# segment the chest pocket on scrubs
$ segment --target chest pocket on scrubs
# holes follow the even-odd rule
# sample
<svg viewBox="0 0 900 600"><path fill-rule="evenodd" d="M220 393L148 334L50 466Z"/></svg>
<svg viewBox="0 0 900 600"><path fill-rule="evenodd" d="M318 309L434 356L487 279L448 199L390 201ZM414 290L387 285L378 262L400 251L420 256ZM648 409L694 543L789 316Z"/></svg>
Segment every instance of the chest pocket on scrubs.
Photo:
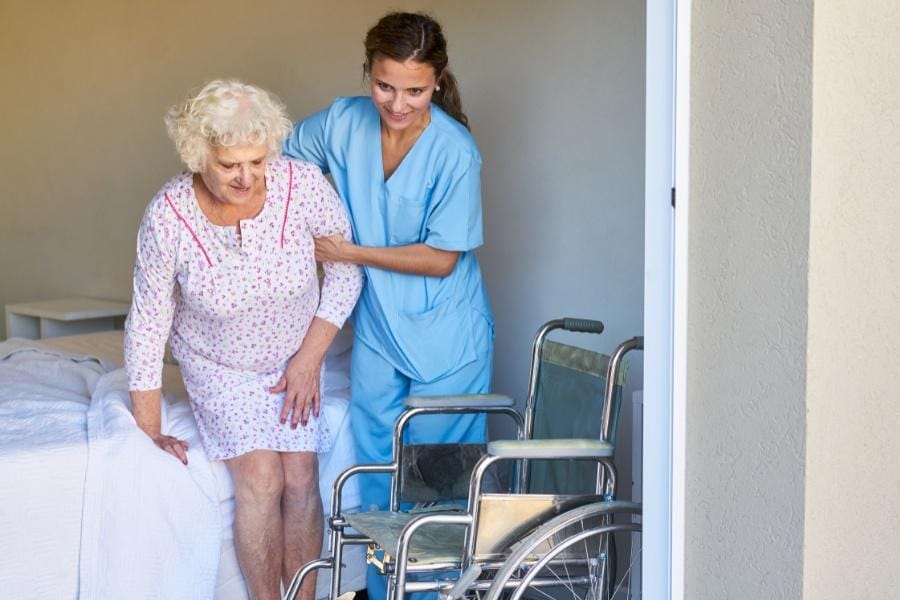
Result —
<svg viewBox="0 0 900 600"><path fill-rule="evenodd" d="M387 217L389 238L391 245L407 245L421 242L423 238L424 224L427 204L424 199L407 197L397 195L388 197L387 206Z"/></svg>

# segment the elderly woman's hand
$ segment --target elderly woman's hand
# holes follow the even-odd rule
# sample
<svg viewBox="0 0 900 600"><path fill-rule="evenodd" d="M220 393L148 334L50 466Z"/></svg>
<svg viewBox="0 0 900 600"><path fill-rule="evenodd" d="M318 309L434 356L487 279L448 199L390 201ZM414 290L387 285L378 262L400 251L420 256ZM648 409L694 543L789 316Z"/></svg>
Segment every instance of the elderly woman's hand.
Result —
<svg viewBox="0 0 900 600"><path fill-rule="evenodd" d="M147 390L130 390L131 408L137 425L160 449L173 456L187 466L188 462L187 453L189 445L186 441L161 433L161 388Z"/></svg>
<svg viewBox="0 0 900 600"><path fill-rule="evenodd" d="M188 446L187 442L168 435L161 434L151 438L158 447L168 453L180 460L184 465L188 464L187 454Z"/></svg>
<svg viewBox="0 0 900 600"><path fill-rule="evenodd" d="M318 261L343 262L348 262L347 250L353 247L352 243L347 241L342 235L337 234L327 237L314 239L315 247L315 256Z"/></svg>
<svg viewBox="0 0 900 600"><path fill-rule="evenodd" d="M284 373L279 380L277 384L268 390L273 393L279 393L284 392L284 400L280 418L282 425L290 418L292 428L296 428L299 423L306 427L310 413L318 417L320 404L319 387L322 362L309 359L298 352L288 363Z"/></svg>

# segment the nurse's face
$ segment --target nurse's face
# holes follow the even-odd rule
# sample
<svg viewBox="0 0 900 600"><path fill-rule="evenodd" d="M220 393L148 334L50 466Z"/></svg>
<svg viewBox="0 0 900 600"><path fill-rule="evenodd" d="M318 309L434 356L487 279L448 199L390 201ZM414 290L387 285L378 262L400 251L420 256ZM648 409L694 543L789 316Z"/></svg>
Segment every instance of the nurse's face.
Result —
<svg viewBox="0 0 900 600"><path fill-rule="evenodd" d="M372 60L370 74L372 99L380 114L382 123L389 129L398 132L405 130L412 126L421 124L429 118L429 107L436 83L435 69L429 64L410 60L401 62L388 58L376 58Z"/></svg>

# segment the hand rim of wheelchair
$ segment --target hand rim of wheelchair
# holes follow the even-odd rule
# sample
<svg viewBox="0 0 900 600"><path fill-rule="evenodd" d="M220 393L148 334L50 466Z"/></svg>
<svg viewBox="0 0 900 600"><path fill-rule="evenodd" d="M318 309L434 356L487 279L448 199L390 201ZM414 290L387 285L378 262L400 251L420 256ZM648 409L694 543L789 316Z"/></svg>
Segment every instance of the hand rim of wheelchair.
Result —
<svg viewBox="0 0 900 600"><path fill-rule="evenodd" d="M498 600L506 597L503 593L510 593L509 600L518 600L544 567L551 563L560 554L576 544L592 536L607 536L612 540L612 534L620 533L641 534L641 523L617 523L611 522L586 529L580 533L569 536L554 544L551 550L539 558L533 558L536 549L544 545L555 536L581 522L599 518L612 518L616 515L630 514L641 515L640 506L633 503L613 501L594 503L567 511L541 525L516 548L493 577L483 600ZM617 583L608 577L600 580L601 594L590 597L604 600L614 596L618 588L612 587ZM524 576L517 579L514 575L523 568L526 569ZM546 585L563 585L560 580ZM632 569L630 564L625 574Z"/></svg>

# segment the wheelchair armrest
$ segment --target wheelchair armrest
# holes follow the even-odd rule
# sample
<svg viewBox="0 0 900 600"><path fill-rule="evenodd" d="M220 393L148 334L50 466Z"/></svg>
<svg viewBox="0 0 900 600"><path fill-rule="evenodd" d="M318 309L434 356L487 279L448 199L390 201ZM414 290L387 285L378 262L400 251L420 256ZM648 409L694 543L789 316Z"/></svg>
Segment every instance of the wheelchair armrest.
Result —
<svg viewBox="0 0 900 600"><path fill-rule="evenodd" d="M361 464L349 467L340 473L335 479L333 483L332 502L330 518L335 518L340 516L341 510L341 493L344 485L349 478L355 475L374 473L386 473L388 474L396 472L396 466L391 464Z"/></svg>
<svg viewBox="0 0 900 600"><path fill-rule="evenodd" d="M508 396L501 394L467 394L465 395L430 396L410 396L405 399L404 406L408 408L442 409L447 408L487 409L494 408L507 408L515 405L515 401Z"/></svg>
<svg viewBox="0 0 900 600"><path fill-rule="evenodd" d="M457 512L443 513L435 511L418 515L405 524L399 535L396 556L397 581L401 587L406 578L408 555L412 539L417 530L427 525L435 524L472 526L473 518L472 514L465 512Z"/></svg>
<svg viewBox="0 0 900 600"><path fill-rule="evenodd" d="M539 440L500 440L488 443L487 454L498 458L519 459L572 459L583 458L588 459L611 458L614 453L614 445L608 442L590 439L543 439Z"/></svg>

